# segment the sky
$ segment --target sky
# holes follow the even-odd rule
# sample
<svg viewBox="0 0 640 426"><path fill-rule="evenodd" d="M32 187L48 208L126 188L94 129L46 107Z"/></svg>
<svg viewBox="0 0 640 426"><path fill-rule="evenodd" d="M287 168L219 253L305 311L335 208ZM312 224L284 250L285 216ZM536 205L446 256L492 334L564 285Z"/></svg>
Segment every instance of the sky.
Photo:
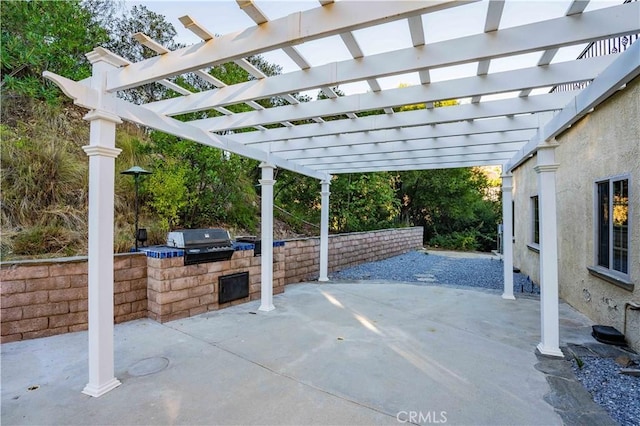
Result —
<svg viewBox="0 0 640 426"><path fill-rule="evenodd" d="M164 15L177 31L176 41L188 45L202 42L199 38L183 27L178 18L188 14L213 33L222 35L239 31L256 24L240 9L235 0L196 0L178 1L174 0L132 1L127 0L126 5L142 4L154 12ZM487 7L487 1L423 15L423 23L427 44L450 38L476 34L483 31ZM507 1L502 17L500 29L556 17L563 16L571 0L517 0ZM369 55L412 46L407 21L401 20L372 28L354 31L354 35L365 55ZM310 42L297 47L312 66L350 59L350 54L338 35L323 40ZM296 0L254 0L256 4L271 21L298 11L319 7L318 1ZM504 71L525 66L535 66L540 55L536 53L512 58L491 61L490 72ZM476 63L431 70L431 82L475 75ZM402 84L416 85L420 83L417 73L377 79L383 89L395 88ZM300 70L286 54L280 50L263 54L264 58L283 67L283 73ZM575 59L585 46L583 45L570 48L563 48L552 62L559 62ZM347 94L363 93L371 89L364 81L342 85L339 88ZM623 0L592 0L585 11L621 4ZM375 7L376 1L368 2L368 7ZM316 91L307 94L315 97Z"/></svg>

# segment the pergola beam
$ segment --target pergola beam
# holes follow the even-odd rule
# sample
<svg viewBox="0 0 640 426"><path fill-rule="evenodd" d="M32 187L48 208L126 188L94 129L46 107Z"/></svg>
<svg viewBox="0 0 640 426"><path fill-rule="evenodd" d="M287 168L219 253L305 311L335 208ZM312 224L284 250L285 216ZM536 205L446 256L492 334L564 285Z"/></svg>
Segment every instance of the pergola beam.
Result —
<svg viewBox="0 0 640 426"><path fill-rule="evenodd" d="M341 39L354 59L357 60L362 58L365 56L356 39L354 35L350 32L347 32L340 34ZM382 90L378 82L375 78L370 78L366 80L369 86L373 92L378 92ZM357 118L356 114L352 112L347 112L346 114L348 118L352 119ZM393 113L393 111L389 112L388 109L384 111L388 113Z"/></svg>
<svg viewBox="0 0 640 426"><path fill-rule="evenodd" d="M307 156L296 158L297 163L305 165L337 164L351 161L356 158L363 160L376 158L381 160L388 159L408 159L422 157L434 157L444 153L465 155L469 153L486 152L495 152L501 145L503 150L511 152L511 156L527 143L528 139L524 137L508 137L498 140L487 138L476 139L476 143L463 144L458 137L446 144L431 140L413 141L409 142L397 141L381 145L378 149L366 151L361 149L339 150L316 151L317 157Z"/></svg>
<svg viewBox="0 0 640 426"><path fill-rule="evenodd" d="M536 115L530 114L525 116L511 117L504 117L486 120L463 121L452 123L446 123L435 126L430 125L402 128L388 129L359 133L353 133L280 141L267 142L251 145L263 149L268 149L272 152L280 155L284 152L294 150L303 155L306 150L311 152L315 149L338 147L351 147L363 145L366 149L367 145L401 141L407 141L419 139L431 139L465 135L487 134L501 132L510 132L520 130L537 130L540 121Z"/></svg>
<svg viewBox="0 0 640 426"><path fill-rule="evenodd" d="M286 143L295 139L316 137L320 136L368 132L389 129L431 125L435 129L440 128L444 123L451 123L460 121L473 120L510 115L528 114L561 109L579 92L569 91L532 96L525 99L514 98L501 100L483 102L479 104L469 104L425 110L406 111L392 116L386 115L378 115L361 117L357 120L339 120L317 124L307 124L288 129L284 128L269 129L258 132L250 132L236 133L228 137L238 142L246 144L279 141Z"/></svg>
<svg viewBox="0 0 640 426"><path fill-rule="evenodd" d="M262 150L241 144L226 137L203 131L180 121L152 112L141 106L116 98L111 106L112 110L106 111L122 119L144 126L209 146L221 149L256 160L267 162L276 166L321 180L326 179L327 175L278 157ZM71 80L50 72L44 71L43 76L53 82L61 88L65 94L74 99L74 103L90 109L97 109L99 105L99 96L95 89L88 87L82 83Z"/></svg>
<svg viewBox="0 0 640 426"><path fill-rule="evenodd" d="M492 161L496 161L499 165L501 161L505 161L509 158L509 154L471 154L473 155L459 156L451 158L427 158L392 160L384 160L362 161L363 162L355 161L341 165L329 166L327 167L333 171L340 170L344 168L350 169L365 168L374 171L378 171L377 167L384 167L384 168L416 165L434 165L445 164L454 162L461 163L470 163L469 168L474 162ZM324 170L327 166L322 165L314 166L319 170Z"/></svg>
<svg viewBox="0 0 640 426"><path fill-rule="evenodd" d="M491 145L504 143L521 142L526 143L535 133L534 129L507 132L502 132L495 134L489 133L470 135L459 135L441 138L425 138L406 141L398 139L383 143L377 143L373 146L359 145L328 147L319 146L314 149L294 150L276 153L281 157L287 159L316 159L320 161L325 157L329 157L372 154L377 153L409 152L417 150L448 148L466 148L481 145Z"/></svg>
<svg viewBox="0 0 640 426"><path fill-rule="evenodd" d="M576 15L582 13L588 4L590 0L574 0L571 4L565 14L565 16L569 16ZM554 48L545 50L541 56L537 64L539 66L544 66L550 64L552 60L560 49ZM530 89L522 90L518 96L523 97L529 96L532 90Z"/></svg>
<svg viewBox="0 0 640 426"><path fill-rule="evenodd" d="M359 154L336 156L327 155L320 158L316 158L298 159L299 164L313 166L325 165L330 167L357 162L365 162L387 160L406 160L429 159L437 158L441 159L450 157L463 158L470 155L483 154L513 155L521 147L526 143L526 139L521 141L506 143L496 143L464 147L448 148L414 149L408 149L405 151L394 151Z"/></svg>
<svg viewBox="0 0 640 426"><path fill-rule="evenodd" d="M564 83L590 80L594 78L615 59L616 55L587 58L581 60L555 64L544 67L533 67L481 76L477 76L443 81L426 85L387 90L381 93L369 93L347 96L332 100L323 100L291 106L285 106L259 111L240 113L229 116L195 120L189 123L204 130L215 131L234 129L281 122L287 120L303 120L318 116L326 116L394 107L448 99L457 99L479 95L495 94L521 90L530 87L544 87Z"/></svg>
<svg viewBox="0 0 640 426"><path fill-rule="evenodd" d="M505 166L505 170L511 171L537 150L540 143L554 138L588 113L595 107L640 74L640 43L634 43L616 59L614 63L605 70L584 89L577 95L557 114L536 133L530 140Z"/></svg>
<svg viewBox="0 0 640 426"><path fill-rule="evenodd" d="M421 170L436 169L458 168L465 167L488 166L499 166L503 160L497 158L493 158L488 160L480 160L478 159L437 163L431 163L421 162L402 164L384 164L374 167L369 164L354 166L347 166L343 168L330 168L326 169L332 174L357 173L370 172L395 171Z"/></svg>
<svg viewBox="0 0 640 426"><path fill-rule="evenodd" d="M408 23L413 46L416 47L425 45L425 39L424 28L422 20L422 16L413 16L408 18ZM429 68L425 68L418 71L419 76L421 84L429 84L431 80ZM434 103L429 102L424 105L428 108L432 108ZM393 111L390 107L384 112Z"/></svg>
<svg viewBox="0 0 640 426"><path fill-rule="evenodd" d="M326 178L326 174L317 172L293 162L281 158L268 152L238 143L224 136L202 131L186 123L151 112L140 106L120 100L117 100L118 114L122 119L155 129L176 136L206 145L222 149L243 156L267 163L321 180Z"/></svg>
<svg viewBox="0 0 640 426"><path fill-rule="evenodd" d="M171 51L160 44L143 33L139 32L133 36L136 41L159 54L163 55ZM267 76L245 59L242 59L234 61L243 69L258 79L264 78ZM158 81L158 83L182 95L190 95L193 93L172 82L165 80ZM198 70L193 73L218 87L224 87L226 84L215 78L203 70ZM231 115L234 113L221 106L213 106L214 110L224 115ZM247 101L244 103L257 110L261 110L265 108L253 101ZM189 20L191 29L197 28L201 34L205 31L193 20ZM288 122L281 123L286 126L293 126ZM298 101L291 97L293 100L292 104L298 103Z"/></svg>
<svg viewBox="0 0 640 426"><path fill-rule="evenodd" d="M169 53L160 58L152 58L133 64L125 69L109 73L106 90L111 92L139 86L161 79L236 60L276 49L367 27L406 18L413 15L432 12L458 6L475 1L433 0L435 1L389 2L378 2L375 7L363 7L359 2L335 2L330 9L320 7L290 15L270 22L268 26L257 26L212 39L200 45L186 47Z"/></svg>
<svg viewBox="0 0 640 426"><path fill-rule="evenodd" d="M485 33L493 32L498 30L504 8L505 2L504 0L490 0L488 6L484 30ZM475 73L479 76L488 74L491 59L485 59L478 62L477 72ZM474 103L478 103L482 96L473 96L471 102Z"/></svg>
<svg viewBox="0 0 640 426"><path fill-rule="evenodd" d="M236 0L239 6L256 24L260 25L269 21L263 11L251 0ZM261 79L266 78L265 74L250 63L245 59L235 60L236 63L256 78ZM302 69L310 68L310 65L294 47L282 48ZM300 102L290 94L280 95L291 104L295 105ZM331 97L338 97L331 88L326 87L322 89L324 93ZM318 122L325 122L321 117L312 117L313 121ZM292 123L287 121L282 123L285 127L293 127ZM248 101L247 103L251 102L256 103L253 101ZM255 108L258 109L265 109L263 108Z"/></svg>
<svg viewBox="0 0 640 426"><path fill-rule="evenodd" d="M327 155L317 159L310 158L297 160L300 164L305 165L316 170L321 170L341 166L355 162L360 162L404 160L435 159L449 157L454 157L461 158L474 154L491 154L501 156L506 156L505 161L521 148L528 141L524 140L507 143L487 143L483 145L470 146L466 147L439 148L427 143L426 142L422 150L418 145L401 152L395 151L358 154Z"/></svg>
<svg viewBox="0 0 640 426"><path fill-rule="evenodd" d="M207 91L184 97L150 103L147 107L167 115L205 110L217 105L228 105L256 99L267 98L285 93L295 93L322 87L379 77L418 71L427 68L437 68L555 48L587 42L602 38L638 32L640 26L632 13L640 14L640 3L630 4L603 9L572 17L566 17L505 29L492 33L484 33L436 43L419 47L413 47L366 57L356 60L347 60L271 77L262 82L252 81L238 84L221 89L215 92Z"/></svg>

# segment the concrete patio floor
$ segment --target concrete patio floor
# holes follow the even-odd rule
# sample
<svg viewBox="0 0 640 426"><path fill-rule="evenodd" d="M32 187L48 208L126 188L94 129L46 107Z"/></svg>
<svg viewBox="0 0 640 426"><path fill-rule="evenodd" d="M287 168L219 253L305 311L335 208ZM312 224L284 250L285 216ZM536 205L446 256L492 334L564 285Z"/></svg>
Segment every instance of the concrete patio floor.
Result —
<svg viewBox="0 0 640 426"><path fill-rule="evenodd" d="M87 381L87 332L81 332L2 345L2 425L21 424L396 424L405 422L463 424L562 424L561 419L543 399L550 390L544 375L533 367L538 362L534 350L539 340L539 301L528 297L508 302L494 292L392 283L307 283L287 286L285 293L274 298L276 310L268 313L258 312L258 301L162 325L150 320L139 320L115 326L116 375L123 385L97 399L80 393ZM590 339L590 321L564 303L560 305L562 343L581 343Z"/></svg>

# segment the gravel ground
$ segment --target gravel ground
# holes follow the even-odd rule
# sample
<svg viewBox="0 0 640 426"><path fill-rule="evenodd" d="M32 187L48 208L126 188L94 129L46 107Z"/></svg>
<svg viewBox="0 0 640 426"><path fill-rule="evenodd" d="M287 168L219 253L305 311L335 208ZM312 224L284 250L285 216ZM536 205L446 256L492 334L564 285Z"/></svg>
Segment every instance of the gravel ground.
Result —
<svg viewBox="0 0 640 426"><path fill-rule="evenodd" d="M624 426L635 426L640 425L640 377L619 374L621 367L611 358L595 357L580 357L583 364L580 369L576 360L572 361L574 373L578 379L593 397L594 401L603 407L615 421Z"/></svg>
<svg viewBox="0 0 640 426"><path fill-rule="evenodd" d="M459 286L499 290L503 290L503 263L496 258L461 258L435 254L422 251L415 251L383 260L359 265L331 274L331 278L337 280L386 280L417 283L428 285L440 285ZM514 273L514 293L530 293L539 294L539 287L532 284L528 277L519 273Z"/></svg>

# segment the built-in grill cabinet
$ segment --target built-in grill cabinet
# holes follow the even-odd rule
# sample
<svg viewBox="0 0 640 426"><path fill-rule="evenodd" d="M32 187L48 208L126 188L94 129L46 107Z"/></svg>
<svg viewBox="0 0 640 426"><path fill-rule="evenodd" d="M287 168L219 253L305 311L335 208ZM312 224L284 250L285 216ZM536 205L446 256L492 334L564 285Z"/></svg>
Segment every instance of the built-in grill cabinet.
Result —
<svg viewBox="0 0 640 426"><path fill-rule="evenodd" d="M219 277L219 304L221 304L240 299L245 298L249 296L249 272L243 272L222 276Z"/></svg>
<svg viewBox="0 0 640 426"><path fill-rule="evenodd" d="M188 265L227 260L231 259L234 252L233 246L228 230L217 228L210 229L197 229L181 230L169 232L167 239L167 246L182 249L184 250L184 265Z"/></svg>

